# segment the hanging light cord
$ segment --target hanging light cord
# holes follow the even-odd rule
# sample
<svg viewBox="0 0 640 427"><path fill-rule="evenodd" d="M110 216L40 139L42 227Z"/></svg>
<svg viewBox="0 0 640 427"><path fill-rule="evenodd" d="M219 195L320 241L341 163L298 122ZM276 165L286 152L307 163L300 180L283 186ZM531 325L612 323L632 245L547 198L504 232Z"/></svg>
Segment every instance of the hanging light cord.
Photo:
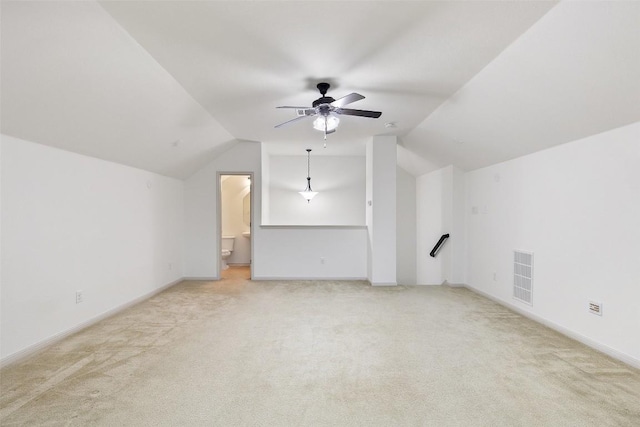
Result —
<svg viewBox="0 0 640 427"><path fill-rule="evenodd" d="M308 152L308 167L307 186L307 190L305 191L313 191L311 190L310 181L310 155L311 149L307 149L306 151Z"/></svg>

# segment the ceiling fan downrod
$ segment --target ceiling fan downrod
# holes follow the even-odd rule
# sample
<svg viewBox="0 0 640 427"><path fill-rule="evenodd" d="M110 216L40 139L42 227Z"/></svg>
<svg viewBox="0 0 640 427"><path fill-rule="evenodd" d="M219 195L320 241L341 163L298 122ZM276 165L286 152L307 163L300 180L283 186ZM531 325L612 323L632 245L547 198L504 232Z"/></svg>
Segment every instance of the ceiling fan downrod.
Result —
<svg viewBox="0 0 640 427"><path fill-rule="evenodd" d="M330 87L330 84L325 82L321 82L317 84L317 87L322 96L325 96L327 92Z"/></svg>

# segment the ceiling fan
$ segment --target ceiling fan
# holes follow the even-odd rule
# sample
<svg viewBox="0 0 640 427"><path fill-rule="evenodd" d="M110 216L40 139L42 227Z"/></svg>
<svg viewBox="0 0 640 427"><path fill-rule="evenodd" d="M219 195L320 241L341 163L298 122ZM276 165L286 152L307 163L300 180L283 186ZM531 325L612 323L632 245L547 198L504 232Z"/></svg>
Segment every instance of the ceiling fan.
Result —
<svg viewBox="0 0 640 427"><path fill-rule="evenodd" d="M329 83L322 82L317 84L317 88L322 96L314 101L311 107L281 106L275 108L280 108L295 109L298 117L274 126L277 128L308 117L317 116L313 123L314 129L323 131L325 139L327 135L335 132L339 122L338 115L348 115L373 118L379 118L382 113L378 111L361 110L357 109L343 108L346 105L366 98L358 93L352 93L336 100L336 99L325 95L330 87Z"/></svg>

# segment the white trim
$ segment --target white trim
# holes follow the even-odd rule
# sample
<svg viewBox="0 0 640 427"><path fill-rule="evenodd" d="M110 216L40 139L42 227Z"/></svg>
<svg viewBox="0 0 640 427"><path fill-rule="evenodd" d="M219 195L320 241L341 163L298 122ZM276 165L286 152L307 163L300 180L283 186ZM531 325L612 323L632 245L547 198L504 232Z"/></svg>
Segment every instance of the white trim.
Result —
<svg viewBox="0 0 640 427"><path fill-rule="evenodd" d="M191 277L183 277L182 281L219 281L221 277L217 277L197 276L193 276Z"/></svg>
<svg viewBox="0 0 640 427"><path fill-rule="evenodd" d="M367 229L367 225L279 225L261 224L259 227L262 229Z"/></svg>
<svg viewBox="0 0 640 427"><path fill-rule="evenodd" d="M367 282L367 278L361 277L277 277L269 276L267 277L255 277L251 280L260 281L362 281Z"/></svg>
<svg viewBox="0 0 640 427"><path fill-rule="evenodd" d="M377 287L392 286L397 286L397 282L380 282L372 283L374 282L369 282L371 286Z"/></svg>
<svg viewBox="0 0 640 427"><path fill-rule="evenodd" d="M463 288L468 287L463 283L450 283L446 280L444 280L441 285L456 288Z"/></svg>
<svg viewBox="0 0 640 427"><path fill-rule="evenodd" d="M632 356L601 343L572 330L564 327L556 323L523 309L500 298L493 296L468 285L463 285L469 290L493 301L510 309L523 316L535 321L556 331L589 347L636 368L640 369L640 360Z"/></svg>
<svg viewBox="0 0 640 427"><path fill-rule="evenodd" d="M128 302L100 314L71 328L61 332L7 356L0 360L0 368L16 363L53 344L100 321L112 316L145 300L183 281L202 281L219 280L218 278L192 277L193 278L184 277L138 297ZM452 287L463 287L512 310L523 316L535 321L585 345L636 368L640 369L640 360L632 356L603 344L523 309L497 297L491 295L465 284L450 284L446 282L442 283ZM374 283L368 282L366 278L283 278L267 277L252 279L266 281L274 280L289 281L300 280L333 281L347 280L352 281L364 281L369 283L373 286L397 286L397 283Z"/></svg>
<svg viewBox="0 0 640 427"><path fill-rule="evenodd" d="M181 278L161 287L151 291L121 305L117 306L102 313L78 324L68 329L55 334L38 342L24 348L7 356L0 360L0 369L7 366L23 360L28 357L45 348L56 343L69 336L93 325L124 310L129 308L152 297L161 292L185 280Z"/></svg>

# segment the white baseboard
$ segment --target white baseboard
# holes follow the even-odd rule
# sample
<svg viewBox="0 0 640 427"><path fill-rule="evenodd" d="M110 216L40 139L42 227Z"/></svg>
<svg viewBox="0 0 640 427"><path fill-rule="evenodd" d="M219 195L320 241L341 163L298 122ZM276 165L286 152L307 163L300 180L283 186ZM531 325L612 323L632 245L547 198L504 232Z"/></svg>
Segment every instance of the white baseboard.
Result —
<svg viewBox="0 0 640 427"><path fill-rule="evenodd" d="M584 344L613 358L623 362L633 367L640 369L640 359L639 359L594 340L579 333L521 308L516 305L497 297L491 295L468 285L462 285L471 291L489 299L512 310L523 316L535 321L568 337Z"/></svg>
<svg viewBox="0 0 640 427"><path fill-rule="evenodd" d="M220 280L220 277L208 276L193 276L191 277L183 277L182 281L216 281Z"/></svg>
<svg viewBox="0 0 640 427"><path fill-rule="evenodd" d="M457 288L466 288L467 286L463 283L449 283L447 280L443 281L442 285L445 286Z"/></svg>
<svg viewBox="0 0 640 427"><path fill-rule="evenodd" d="M2 368L20 361L53 344L98 322L114 315L120 312L152 297L157 294L185 280L181 278L152 291L142 295L130 301L106 311L68 329L55 334L23 349L6 356L0 360L0 368Z"/></svg>
<svg viewBox="0 0 640 427"><path fill-rule="evenodd" d="M49 346L75 333L130 307L139 303L185 280L220 280L217 278L201 277L179 279L98 315L71 328L53 335L21 350L7 356L0 360L0 368L20 361ZM452 284L444 282L449 287L464 287L495 302L548 327L564 335L636 368L640 369L640 360L634 357L603 344L521 308L507 301L484 292L465 284ZM254 278L254 280L270 281L275 280L291 281L298 280L333 281L347 280L352 281L369 281L365 278L282 278L266 277L264 278ZM396 286L396 283L371 283L372 286Z"/></svg>
<svg viewBox="0 0 640 427"><path fill-rule="evenodd" d="M261 277L257 276L259 277L254 277L250 280L263 281L367 281L367 278L357 277L275 277L269 276L265 277Z"/></svg>
<svg viewBox="0 0 640 427"><path fill-rule="evenodd" d="M388 286L397 286L397 283L395 282L369 282L371 286L379 287Z"/></svg>

